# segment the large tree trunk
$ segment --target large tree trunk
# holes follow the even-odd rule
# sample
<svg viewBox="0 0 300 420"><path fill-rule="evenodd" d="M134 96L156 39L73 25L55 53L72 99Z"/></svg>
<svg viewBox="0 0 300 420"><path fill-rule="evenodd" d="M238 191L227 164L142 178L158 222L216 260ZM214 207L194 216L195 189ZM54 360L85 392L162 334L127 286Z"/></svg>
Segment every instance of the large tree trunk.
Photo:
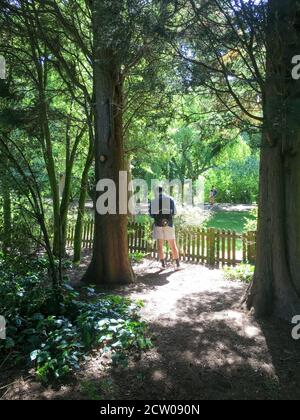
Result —
<svg viewBox="0 0 300 420"><path fill-rule="evenodd" d="M119 78L119 74L114 74L114 69L105 72L102 66L96 66L95 72L96 94L96 101L97 105L96 114L96 143L95 152L96 164L96 180L106 179L110 179L114 181L117 187L119 186L119 172L125 170L122 131L122 83ZM97 284L107 283L114 284L133 282L134 276L129 260L127 228L127 216L118 214L114 215L99 215L96 210L95 217L94 248L92 261L83 280L90 283ZM105 161L101 163L101 156L105 156ZM96 193L96 201L101 194Z"/></svg>
<svg viewBox="0 0 300 420"><path fill-rule="evenodd" d="M261 155L259 219L257 245L257 259L255 275L253 282L249 289L246 299L248 309L254 309L257 316L274 315L290 321L294 315L300 314L300 162L300 108L299 104L300 92L300 82L293 79L291 74L292 68L292 57L300 53L300 18L296 0L269 0L269 20L267 38L267 73L264 103L265 124L264 128Z"/></svg>
<svg viewBox="0 0 300 420"><path fill-rule="evenodd" d="M105 19L102 1L94 2L94 89L96 101L95 112L95 158L96 182L102 179L109 179L114 181L118 191L119 183L119 172L126 170L124 155L123 134L123 82L121 74L121 67L116 57L118 53L103 45L103 19ZM96 210L95 219L94 248L92 261L82 281L95 284L101 284L105 283L112 284L128 283L134 281L134 276L129 259L127 225L127 215L100 215ZM101 194L96 193L96 201ZM119 207L117 199L117 213ZM104 11L109 13L109 8ZM116 9L112 13L117 14Z"/></svg>

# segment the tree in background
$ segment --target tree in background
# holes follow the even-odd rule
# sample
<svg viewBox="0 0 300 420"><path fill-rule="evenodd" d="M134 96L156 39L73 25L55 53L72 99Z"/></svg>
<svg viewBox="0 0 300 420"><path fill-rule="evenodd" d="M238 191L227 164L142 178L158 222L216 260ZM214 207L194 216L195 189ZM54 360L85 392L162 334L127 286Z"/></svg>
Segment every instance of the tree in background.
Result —
<svg viewBox="0 0 300 420"><path fill-rule="evenodd" d="M231 142L221 153L215 161L215 167L207 172L206 177L206 185L205 192L206 200L208 200L212 184L218 187L218 202L221 203L253 204L258 202L259 168L259 149L253 146L249 141L248 136L242 135L234 142Z"/></svg>
<svg viewBox="0 0 300 420"><path fill-rule="evenodd" d="M191 93L181 98L177 107L177 114L172 122L170 129L170 134L171 140L170 144L171 152L170 170L173 178L180 179L183 184L186 179L192 180L194 184L201 175L206 174L209 169L215 168L218 156L238 138L239 133L238 128L232 125L228 120L228 116L226 112L220 113L215 108L216 104L214 100L206 96L196 97Z"/></svg>

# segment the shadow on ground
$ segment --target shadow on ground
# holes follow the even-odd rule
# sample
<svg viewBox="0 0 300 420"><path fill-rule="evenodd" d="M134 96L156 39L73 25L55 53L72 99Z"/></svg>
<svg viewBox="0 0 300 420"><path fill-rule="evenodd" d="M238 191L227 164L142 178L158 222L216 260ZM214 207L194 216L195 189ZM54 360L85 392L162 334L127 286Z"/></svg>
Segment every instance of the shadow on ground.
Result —
<svg viewBox="0 0 300 420"><path fill-rule="evenodd" d="M51 399L112 399L165 400L264 399L300 399L300 367L299 358L300 342L293 341L291 337L291 326L276 320L270 320L258 323L238 308L246 286L238 283L225 282L219 274L198 266L187 268L182 272L162 272L156 267L151 267L151 272L140 273L138 284L118 290L121 294L146 300L143 316L148 322L155 347L145 353L130 355L128 367L113 367L109 365L104 369L100 360L96 355L92 359L77 376L76 381L58 390L43 389L40 385L31 384L31 390L12 390L7 395L8 399L26 399L30 393L32 398Z"/></svg>
<svg viewBox="0 0 300 420"><path fill-rule="evenodd" d="M300 379L299 344L292 340L290 334L290 326L284 323L267 321L259 325L239 311L231 309L241 296L240 291L230 291L225 297L223 293L209 293L182 299L178 303L178 319L169 325L163 322L156 322L151 325L151 331L155 338L156 349L142 356L140 360L131 362L127 369L112 369L111 374L118 392L119 398L156 400L161 399L182 400L225 399L300 399L299 383Z"/></svg>

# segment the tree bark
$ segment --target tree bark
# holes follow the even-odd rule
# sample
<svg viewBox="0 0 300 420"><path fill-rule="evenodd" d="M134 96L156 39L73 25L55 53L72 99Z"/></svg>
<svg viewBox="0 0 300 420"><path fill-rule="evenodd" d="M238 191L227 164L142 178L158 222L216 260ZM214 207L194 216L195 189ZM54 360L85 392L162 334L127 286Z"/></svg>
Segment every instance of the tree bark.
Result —
<svg viewBox="0 0 300 420"><path fill-rule="evenodd" d="M101 23L104 18L102 5L100 1L94 3L94 89L96 101L95 108L95 175L96 182L102 179L109 179L114 181L118 191L119 183L119 171L126 171L124 151L123 124L123 81L121 73L121 66L118 61L116 51L103 45L103 27ZM118 214L119 203L117 198L117 215L100 215L96 210L95 217L94 248L92 261L83 279L84 282L96 284L125 284L134 281L134 275L129 259L127 225L127 215ZM96 201L102 193L96 192Z"/></svg>
<svg viewBox="0 0 300 420"><path fill-rule="evenodd" d="M4 232L3 249L4 253L6 253L10 246L11 242L12 219L12 207L10 189L6 187L3 191L3 211L4 225L3 234Z"/></svg>
<svg viewBox="0 0 300 420"><path fill-rule="evenodd" d="M81 180L81 186L78 207L78 211L75 229L74 246L74 253L73 260L74 264L79 264L81 260L82 243L83 229L83 223L85 212L86 199L88 191L88 181L89 173L91 166L93 162L94 154L93 139L90 139L90 145L87 159L85 165Z"/></svg>
<svg viewBox="0 0 300 420"><path fill-rule="evenodd" d="M6 179L5 174L7 167L7 159L3 156L3 172L1 175L2 179L1 181L3 205L3 243L2 250L5 255L8 251L11 245L12 223L12 208L11 193L9 185Z"/></svg>
<svg viewBox="0 0 300 420"><path fill-rule="evenodd" d="M300 155L300 109L299 105L300 91L299 81L292 79L292 57L300 54L300 18L296 0L269 0L269 20L267 38L267 72L264 105L264 111L265 123L264 127L261 154L259 219L258 228L256 269L253 281L248 291L245 301L248 309L253 309L257 316L273 315L290 321L293 316L300 314Z"/></svg>

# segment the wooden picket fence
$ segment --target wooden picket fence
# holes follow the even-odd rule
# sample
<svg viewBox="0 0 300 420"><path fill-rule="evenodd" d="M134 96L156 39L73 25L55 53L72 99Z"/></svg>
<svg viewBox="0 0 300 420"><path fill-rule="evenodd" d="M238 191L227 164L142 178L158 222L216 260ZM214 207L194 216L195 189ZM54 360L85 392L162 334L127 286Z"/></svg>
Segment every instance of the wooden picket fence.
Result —
<svg viewBox="0 0 300 420"><path fill-rule="evenodd" d="M93 248L94 226L94 221L88 221L90 222L85 222L83 226L82 245L82 249L85 250L92 250ZM74 244L75 232L75 226L70 224L69 223L67 235L67 240L66 244L68 248L72 249Z"/></svg>
<svg viewBox="0 0 300 420"><path fill-rule="evenodd" d="M177 242L180 250L181 260L187 262L203 264L213 267L223 265L234 266L242 262L248 262L254 265L256 257L256 232L250 232L239 234L233 231L225 230L180 227L176 229ZM152 230L150 226L136 223L129 223L128 232L129 249L130 253L141 253L153 258L158 258L155 240L152 239ZM84 225L82 244L82 248L86 250L91 250L93 246L93 239L94 223L91 221ZM75 228L71 225L68 232L67 245L69 248L73 248L74 234Z"/></svg>

